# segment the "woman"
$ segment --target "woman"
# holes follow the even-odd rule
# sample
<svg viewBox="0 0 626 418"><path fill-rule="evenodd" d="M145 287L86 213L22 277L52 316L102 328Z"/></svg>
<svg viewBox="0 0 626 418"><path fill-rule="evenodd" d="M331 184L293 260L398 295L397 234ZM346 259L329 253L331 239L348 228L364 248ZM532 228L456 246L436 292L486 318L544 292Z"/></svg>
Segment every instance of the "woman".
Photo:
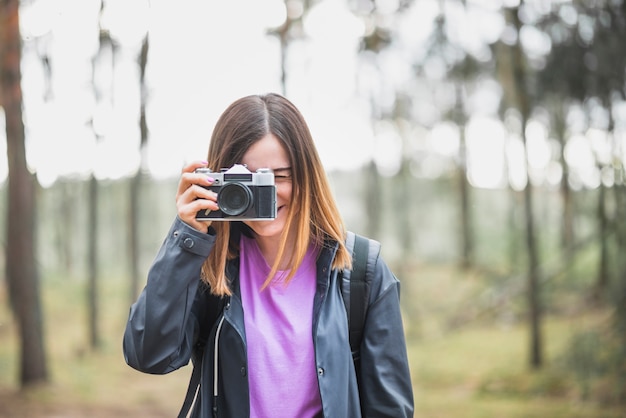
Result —
<svg viewBox="0 0 626 418"><path fill-rule="evenodd" d="M345 246L346 233L307 125L297 108L282 96L270 94L240 98L228 107L217 122L209 146L208 161L189 164L183 170L176 196L177 216L149 272L146 288L131 308L123 343L126 362L141 372L163 374L183 367L198 352L201 359L201 378L192 413L194 417L324 417L408 417L413 415L413 397L400 311L398 281L381 259L370 260L375 267L361 345L358 383L348 340L347 316L338 281L342 271L351 267L351 254ZM200 221L195 218L198 211L219 211L216 192L207 189L216 180L196 169L207 168L217 170L243 164L252 172L262 168L273 170L276 186L276 216L275 220L227 221ZM203 335L209 335L203 350L196 351Z"/></svg>

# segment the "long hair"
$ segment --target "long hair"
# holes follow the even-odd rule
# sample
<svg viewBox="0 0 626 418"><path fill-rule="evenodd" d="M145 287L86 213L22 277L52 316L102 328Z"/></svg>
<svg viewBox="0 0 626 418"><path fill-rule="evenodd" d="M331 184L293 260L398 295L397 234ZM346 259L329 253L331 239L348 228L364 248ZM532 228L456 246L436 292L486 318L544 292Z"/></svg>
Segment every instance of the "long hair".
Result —
<svg viewBox="0 0 626 418"><path fill-rule="evenodd" d="M253 95L241 98L231 104L218 119L210 141L207 162L212 171L230 167L234 164L239 163L250 146L267 135L272 134L282 143L288 155L292 173L292 193L285 228L282 232L278 254L264 285L269 285L278 271L284 256L289 237L295 237L294 247L288 264L291 268L287 276L282 279L287 283L292 279L305 256L311 243L320 249L327 240L337 242L339 246L332 265L334 269L351 268L351 255L344 245L345 228L331 191L330 186L307 124L298 109L286 98L273 93L264 95ZM229 279L226 275L226 263L239 255L239 239L241 230L247 228L241 221L211 223L217 234L216 244L202 267L202 277L209 285L212 293L219 295L230 295Z"/></svg>

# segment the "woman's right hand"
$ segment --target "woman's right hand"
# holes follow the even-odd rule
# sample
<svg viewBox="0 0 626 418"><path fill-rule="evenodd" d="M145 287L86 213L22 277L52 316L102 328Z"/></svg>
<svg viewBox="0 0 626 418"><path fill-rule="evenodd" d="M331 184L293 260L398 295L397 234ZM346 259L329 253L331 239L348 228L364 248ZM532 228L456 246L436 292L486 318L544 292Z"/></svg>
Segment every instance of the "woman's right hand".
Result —
<svg viewBox="0 0 626 418"><path fill-rule="evenodd" d="M176 195L176 203L178 216L184 222L190 226L200 231L207 232L211 222L209 221L200 221L196 220L196 215L198 211L207 209L212 210L218 210L217 199L217 193L205 188L213 183L214 179L204 174L195 173L195 169L207 167L207 162L203 161L197 161L189 164L183 168Z"/></svg>

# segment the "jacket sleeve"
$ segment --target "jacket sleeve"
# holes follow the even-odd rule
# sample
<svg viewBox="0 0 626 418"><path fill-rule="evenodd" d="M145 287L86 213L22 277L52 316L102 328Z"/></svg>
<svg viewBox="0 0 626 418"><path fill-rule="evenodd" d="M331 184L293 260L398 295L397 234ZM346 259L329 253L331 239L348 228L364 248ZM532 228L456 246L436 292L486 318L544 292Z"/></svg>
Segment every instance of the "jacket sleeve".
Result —
<svg viewBox="0 0 626 418"><path fill-rule="evenodd" d="M131 307L123 339L123 351L127 364L140 371L155 374L166 374L189 363L201 313L205 311L203 304L202 290L199 288L201 267L214 244L214 236L195 230L176 217L149 271L146 285L137 300Z"/></svg>
<svg viewBox="0 0 626 418"><path fill-rule="evenodd" d="M396 418L413 417L414 406L412 386L399 300L400 296L400 283L382 260L378 257L375 270L376 278L373 283L371 297L364 329L361 347L361 369L360 390L362 413L363 417L392 417Z"/></svg>

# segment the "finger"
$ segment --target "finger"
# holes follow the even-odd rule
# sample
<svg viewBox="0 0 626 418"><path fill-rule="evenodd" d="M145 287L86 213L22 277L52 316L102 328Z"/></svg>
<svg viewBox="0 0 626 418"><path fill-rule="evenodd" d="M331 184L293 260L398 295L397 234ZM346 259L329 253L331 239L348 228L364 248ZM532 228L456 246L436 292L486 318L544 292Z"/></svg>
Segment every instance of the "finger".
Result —
<svg viewBox="0 0 626 418"><path fill-rule="evenodd" d="M189 163L185 165L182 169L182 173L188 172L192 172L199 168L203 168L207 167L208 163L208 162L204 160L200 161L201 160L197 160Z"/></svg>
<svg viewBox="0 0 626 418"><path fill-rule="evenodd" d="M196 185L189 188L177 198L176 203L178 213L180 218L187 219L194 217L197 212L203 210L209 210L214 211L219 209L217 202L217 193Z"/></svg>
<svg viewBox="0 0 626 418"><path fill-rule="evenodd" d="M193 201L198 200L207 200L215 202L217 201L217 193L205 187L203 187L197 184L191 184L188 188L184 189L176 198L177 204L187 204Z"/></svg>
<svg viewBox="0 0 626 418"><path fill-rule="evenodd" d="M201 199L197 199L185 204L178 205L178 216L184 221L189 224L194 224L192 223L198 222L196 218L198 212L205 211L215 211L219 209L217 203L211 200Z"/></svg>
<svg viewBox="0 0 626 418"><path fill-rule="evenodd" d="M185 216L194 215L200 211L206 210L215 211L220 210L216 202L211 200L203 199L197 199L185 204L179 205L179 213Z"/></svg>
<svg viewBox="0 0 626 418"><path fill-rule="evenodd" d="M187 164L182 168L181 177L179 184L178 191L181 192L185 189L189 187L193 182L193 174L197 168L202 168L207 167L208 162L204 161L194 161L188 164Z"/></svg>
<svg viewBox="0 0 626 418"><path fill-rule="evenodd" d="M182 194L188 189L194 185L197 185L206 187L211 185L215 181L212 177L202 173L196 173L193 171L191 172L183 172L179 181L177 192L177 196Z"/></svg>

